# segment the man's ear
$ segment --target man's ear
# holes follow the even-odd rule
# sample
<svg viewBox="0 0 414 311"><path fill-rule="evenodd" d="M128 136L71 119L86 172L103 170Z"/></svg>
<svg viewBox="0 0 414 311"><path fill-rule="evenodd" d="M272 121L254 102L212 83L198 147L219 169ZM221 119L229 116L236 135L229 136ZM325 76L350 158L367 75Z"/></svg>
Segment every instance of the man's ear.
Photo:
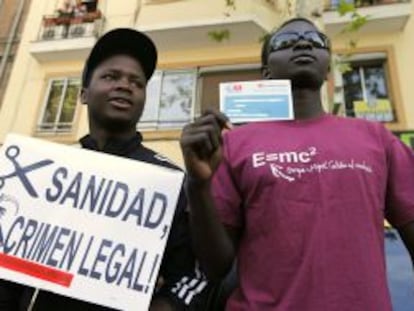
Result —
<svg viewBox="0 0 414 311"><path fill-rule="evenodd" d="M261 69L262 77L265 79L270 79L270 71L267 65L263 65Z"/></svg>
<svg viewBox="0 0 414 311"><path fill-rule="evenodd" d="M88 92L87 88L83 87L82 86L80 93L80 99L82 104L87 104L86 97L87 99L87 92Z"/></svg>

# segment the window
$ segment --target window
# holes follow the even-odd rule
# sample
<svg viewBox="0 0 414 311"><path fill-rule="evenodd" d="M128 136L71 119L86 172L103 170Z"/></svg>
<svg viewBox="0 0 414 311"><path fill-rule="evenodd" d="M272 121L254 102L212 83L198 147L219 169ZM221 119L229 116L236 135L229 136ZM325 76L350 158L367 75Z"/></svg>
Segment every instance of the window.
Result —
<svg viewBox="0 0 414 311"><path fill-rule="evenodd" d="M261 74L259 69L259 65L239 65L233 66L204 67L197 70L182 70L156 71L147 86L147 96L143 114L138 125L138 130L164 130L181 129L186 124L190 122L204 110L210 108L219 110L219 83L230 81L241 81L261 79Z"/></svg>
<svg viewBox="0 0 414 311"><path fill-rule="evenodd" d="M147 93L146 102L141 120L138 125L139 129L180 129L193 119L194 113L197 74L195 70L173 70L171 71L156 71L147 86Z"/></svg>
<svg viewBox="0 0 414 311"><path fill-rule="evenodd" d="M80 80L77 78L64 78L62 79L54 79L49 82L49 84L44 106L37 128L39 132L69 132L72 130L73 124L80 86Z"/></svg>
<svg viewBox="0 0 414 311"><path fill-rule="evenodd" d="M384 57L373 59L366 55L365 58L355 59L350 61L350 69L342 74L343 84L343 90L345 106L345 112L347 116L362 118L382 122L392 122L396 120L392 99L388 85L389 83L387 75L386 60L386 55L381 55Z"/></svg>

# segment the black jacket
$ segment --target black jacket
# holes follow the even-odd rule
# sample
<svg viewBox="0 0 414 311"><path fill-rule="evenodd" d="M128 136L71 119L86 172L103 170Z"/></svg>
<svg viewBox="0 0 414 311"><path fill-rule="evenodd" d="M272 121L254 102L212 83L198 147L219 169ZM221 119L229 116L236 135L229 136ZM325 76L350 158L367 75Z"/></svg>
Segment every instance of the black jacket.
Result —
<svg viewBox="0 0 414 311"><path fill-rule="evenodd" d="M181 191L161 266L159 276L163 278L166 283L154 294L165 297L173 303L177 310L194 310L195 305L202 305L201 298L205 294L200 294L206 287L207 282L203 275L198 271L194 255L192 251L189 230L187 212L186 213L187 202L183 191ZM137 135L127 140L117 140L111 141L99 152L102 152L149 163L177 170L181 170L165 158L142 145L142 137L138 132ZM71 310L94 311L106 311L111 309L85 302L80 301L48 292L40 291L35 300L33 311L67 311ZM28 287L0 280L0 311L8 311L27 310L33 297L34 290ZM80 140L82 147L91 150L98 150L97 143L88 135ZM138 305L136 310L140 310Z"/></svg>

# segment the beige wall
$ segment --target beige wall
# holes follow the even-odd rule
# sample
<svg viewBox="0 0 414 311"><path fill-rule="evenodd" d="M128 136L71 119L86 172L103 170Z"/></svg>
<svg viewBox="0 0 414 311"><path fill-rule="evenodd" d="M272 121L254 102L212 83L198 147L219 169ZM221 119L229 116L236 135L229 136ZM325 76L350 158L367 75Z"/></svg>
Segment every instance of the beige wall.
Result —
<svg viewBox="0 0 414 311"><path fill-rule="evenodd" d="M137 21L137 26L143 26L147 28L162 26L176 26L182 24L189 24L198 25L206 22L210 23L214 21L217 22L236 20L248 16L254 16L257 22L267 29L272 29L280 18L279 17L280 11L285 8L285 3L281 2L277 7L271 5L265 0L250 0L236 1L235 9L227 7L224 0L194 0L188 1L183 0L179 1L173 1L169 3L164 1L142 1L149 4L143 6Z"/></svg>
<svg viewBox="0 0 414 311"><path fill-rule="evenodd" d="M16 59L16 65L13 69L0 113L0 143L4 141L5 135L9 132L16 132L33 136L34 131L45 96L48 78L57 77L80 74L85 59L43 63L39 63L30 53L30 44L37 39L43 15L53 13L57 7L56 2L48 0L37 0L32 3ZM143 6L136 21L136 0L105 0L100 2L105 21L105 30L118 26L144 28L148 29L186 22L187 27L202 22L223 20L224 5L222 0L199 0L177 1L161 5L151 4ZM380 45L390 47L394 52L395 71L397 75L396 88L400 94L406 122L405 128L414 129L414 106L411 102L414 98L414 89L411 85L411 72L414 67L414 39L414 19L411 18L405 28L404 32L389 34L364 35L359 39L358 48L374 48ZM162 52L159 58L159 68L191 68L202 66L249 63L259 63L260 42L255 42L234 44L227 42L188 49ZM251 14L257 17L264 28L272 29L277 19L277 12L269 7L261 0L247 0L241 2L236 13L228 18L237 18ZM150 146L182 166L182 161L177 140L178 134L174 134L172 139L161 141L157 139L145 142ZM76 115L77 131L69 135L61 135L52 139L66 143L72 143L88 131L85 107L80 106ZM344 49L346 40L342 38L334 38L334 50ZM144 137L154 137L149 134Z"/></svg>
<svg viewBox="0 0 414 311"><path fill-rule="evenodd" d="M174 163L182 168L184 167L183 162L182 155L179 146L179 142L176 140L173 140L169 141L147 141L143 143L147 147L157 151L158 152L169 159Z"/></svg>
<svg viewBox="0 0 414 311"><path fill-rule="evenodd" d="M414 130L414 89L413 85L414 61L414 8L412 4L412 15L403 34L398 37L398 41L395 48L396 52L396 56L397 68L399 76L400 90L402 95L405 112L405 116L407 121L407 127Z"/></svg>
<svg viewBox="0 0 414 311"><path fill-rule="evenodd" d="M246 63L254 63L260 61L259 57L260 45L259 43L253 43L249 45L228 46L224 45L219 45L208 48L181 51L169 52L160 55L159 64L160 68L194 67L216 65Z"/></svg>
<svg viewBox="0 0 414 311"><path fill-rule="evenodd" d="M84 60L40 63L30 54L30 44L37 40L43 15L52 14L58 7L55 1L43 0L38 0L32 4L25 29L22 35L22 43L15 61L18 65L14 67L10 80L10 85L5 96L4 104L0 112L0 142L4 141L5 135L9 132L16 132L27 135L33 135L45 97L48 78L72 75L80 75ZM233 63L246 63L258 60L258 53L259 45L256 41L249 45L234 46L227 44L214 44L209 48L187 50L162 53L159 58L159 68L190 68L191 67ZM105 30L118 26L128 27L134 24L134 12L136 1L132 0L123 0L121 6L119 1L104 1L101 9L105 17ZM76 132L69 135L61 135L52 139L63 142L70 143L87 132L86 113L85 107L80 107L76 119L79 125ZM144 19L149 17L149 20L162 20L158 12L146 13L146 6L141 11L140 18ZM201 9L194 10L204 14L205 7L211 7L204 2L194 1L195 5L201 5ZM222 16L222 9L217 6L217 10L210 10L218 16ZM180 5L176 10L181 11ZM156 18L150 14L157 14ZM223 3L220 0L216 3ZM151 6L152 10L156 6Z"/></svg>
<svg viewBox="0 0 414 311"><path fill-rule="evenodd" d="M3 72L0 76L0 107L5 93L10 75L12 70L13 62L16 56L16 52L20 41L20 37L23 29L28 12L28 10L31 0L24 0L20 17L18 15L20 3L21 0L4 0L0 2L0 59L5 56L7 49L7 45L11 43L8 58ZM16 18L18 18L17 27L13 38L13 25Z"/></svg>
<svg viewBox="0 0 414 311"><path fill-rule="evenodd" d="M151 27L159 25L166 25L177 24L190 21L196 22L197 20L216 19L220 18L220 12L225 12L225 1L215 0L210 0L207 2L204 0L196 0L194 1L174 1L170 3L157 4L157 1L149 2L149 4L143 6L141 9L137 25L140 26Z"/></svg>
<svg viewBox="0 0 414 311"><path fill-rule="evenodd" d="M41 69L29 53L29 47L30 41L34 39L40 26L41 14L45 1L31 2L31 4L25 27L22 34L21 44L20 44L13 68L0 112L0 142L2 143L6 134L12 131L30 135L32 131L27 131L27 126L33 125L33 111L39 104L39 95L41 90L39 80L41 77ZM23 118L18 115L26 112L26 116L24 122L18 122Z"/></svg>

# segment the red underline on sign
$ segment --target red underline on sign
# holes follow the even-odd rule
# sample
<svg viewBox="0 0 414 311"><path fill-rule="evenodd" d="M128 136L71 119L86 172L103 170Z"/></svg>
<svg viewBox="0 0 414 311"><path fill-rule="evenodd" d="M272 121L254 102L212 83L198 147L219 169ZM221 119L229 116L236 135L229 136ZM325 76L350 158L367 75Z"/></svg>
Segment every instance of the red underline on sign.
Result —
<svg viewBox="0 0 414 311"><path fill-rule="evenodd" d="M60 270L42 265L35 263L19 258L0 253L0 266L7 269L22 273L39 279L53 283L66 287L70 287L73 279L73 274L68 273Z"/></svg>

